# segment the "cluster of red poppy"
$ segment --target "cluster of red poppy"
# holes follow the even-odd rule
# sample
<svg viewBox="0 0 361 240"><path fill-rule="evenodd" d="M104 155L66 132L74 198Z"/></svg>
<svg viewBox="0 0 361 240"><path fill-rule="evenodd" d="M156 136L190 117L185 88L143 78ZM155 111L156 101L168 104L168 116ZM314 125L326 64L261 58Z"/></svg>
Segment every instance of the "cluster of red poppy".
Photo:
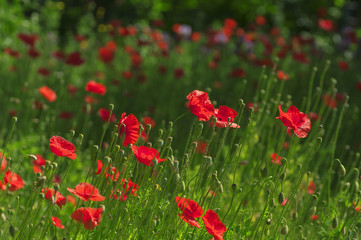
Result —
<svg viewBox="0 0 361 240"><path fill-rule="evenodd" d="M212 235L216 240L223 240L223 233L227 231L226 227L221 221L217 213L210 209L207 210L203 217L203 210L201 206L195 201L177 196L175 200L176 200L178 208L183 212L178 214L183 221L195 227L200 228L200 226L196 219L197 218L201 217L208 233Z"/></svg>
<svg viewBox="0 0 361 240"><path fill-rule="evenodd" d="M206 121L210 120L212 116L216 118L215 126L222 128L226 128L228 126L232 128L240 128L234 121L238 113L233 109L226 106L221 106L217 109L215 109L209 98L207 93L199 90L195 90L190 93L186 97L189 102L189 108L192 113L197 116L199 121Z"/></svg>

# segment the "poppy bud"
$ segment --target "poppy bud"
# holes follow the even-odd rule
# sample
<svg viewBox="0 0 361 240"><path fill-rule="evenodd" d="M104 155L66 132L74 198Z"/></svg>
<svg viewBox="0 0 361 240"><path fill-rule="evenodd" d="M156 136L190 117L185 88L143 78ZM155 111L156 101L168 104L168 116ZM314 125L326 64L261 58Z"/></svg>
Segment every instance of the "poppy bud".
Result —
<svg viewBox="0 0 361 240"><path fill-rule="evenodd" d="M186 189L185 183L186 182L182 181L182 190L185 191Z"/></svg>
<svg viewBox="0 0 361 240"><path fill-rule="evenodd" d="M164 145L164 141L162 139L158 139L156 142L156 145L158 149L162 147Z"/></svg>
<svg viewBox="0 0 361 240"><path fill-rule="evenodd" d="M353 182L357 181L357 180L359 177L359 170L357 168L353 168L350 172L349 174L349 178L351 182Z"/></svg>
<svg viewBox="0 0 361 240"><path fill-rule="evenodd" d="M311 214L309 215L314 215L315 214L317 210L316 206L315 206L311 208L309 212Z"/></svg>
<svg viewBox="0 0 361 240"><path fill-rule="evenodd" d="M292 216L292 218L295 222L298 217L298 213L296 212L294 212Z"/></svg>
<svg viewBox="0 0 361 240"><path fill-rule="evenodd" d="M272 198L269 204L270 207L276 207L275 199L273 198Z"/></svg>
<svg viewBox="0 0 361 240"><path fill-rule="evenodd" d="M55 194L51 196L51 203L53 206L56 202L56 195Z"/></svg>
<svg viewBox="0 0 361 240"><path fill-rule="evenodd" d="M271 218L267 218L266 220L266 224L269 225L271 224L272 220Z"/></svg>
<svg viewBox="0 0 361 240"><path fill-rule="evenodd" d="M280 176L280 181L283 182L285 180L286 174L284 171Z"/></svg>
<svg viewBox="0 0 361 240"><path fill-rule="evenodd" d="M354 190L357 191L358 191L359 187L359 185L358 181L355 181L353 185L354 186Z"/></svg>
<svg viewBox="0 0 361 240"><path fill-rule="evenodd" d="M30 159L36 161L37 159L37 157L35 155L31 154L27 156L30 158L32 158Z"/></svg>
<svg viewBox="0 0 361 240"><path fill-rule="evenodd" d="M223 186L221 182L219 181L217 181L217 184L221 194L222 192L223 194Z"/></svg>
<svg viewBox="0 0 361 240"><path fill-rule="evenodd" d="M56 162L53 162L52 165L54 169L56 169L58 165Z"/></svg>
<svg viewBox="0 0 361 240"><path fill-rule="evenodd" d="M284 202L284 193L282 192L281 191L278 197L278 201L280 205L281 204Z"/></svg>
<svg viewBox="0 0 361 240"><path fill-rule="evenodd" d="M75 135L75 130L70 130L71 138Z"/></svg>
<svg viewBox="0 0 361 240"><path fill-rule="evenodd" d="M94 151L97 152L99 148L98 145L93 145Z"/></svg>
<svg viewBox="0 0 361 240"><path fill-rule="evenodd" d="M109 104L109 108L111 112L112 111L114 110L114 104Z"/></svg>
<svg viewBox="0 0 361 240"><path fill-rule="evenodd" d="M208 165L212 165L212 157L208 156L204 156L203 159L203 163L204 161L205 165L210 166Z"/></svg>
<svg viewBox="0 0 361 240"><path fill-rule="evenodd" d="M11 223L9 229L10 234L14 239L15 236L15 229Z"/></svg>
<svg viewBox="0 0 361 240"><path fill-rule="evenodd" d="M161 129L158 130L159 138L161 138L163 134L163 130Z"/></svg>
<svg viewBox="0 0 361 240"><path fill-rule="evenodd" d="M1 213L1 219L5 222L7 219L4 213Z"/></svg>
<svg viewBox="0 0 361 240"><path fill-rule="evenodd" d="M316 195L312 195L311 203L312 205L316 205L317 204L318 198Z"/></svg>
<svg viewBox="0 0 361 240"><path fill-rule="evenodd" d="M175 180L178 182L180 179L180 174L176 174L175 176Z"/></svg>
<svg viewBox="0 0 361 240"><path fill-rule="evenodd" d="M261 169L261 175L263 178L267 177L268 173L268 171L267 167L265 167Z"/></svg>
<svg viewBox="0 0 361 240"><path fill-rule="evenodd" d="M153 159L152 163L153 161L153 167L156 167L158 163L158 160L157 159Z"/></svg>
<svg viewBox="0 0 361 240"><path fill-rule="evenodd" d="M281 230L281 234L283 235L287 235L289 230L287 225L285 225Z"/></svg>
<svg viewBox="0 0 361 240"><path fill-rule="evenodd" d="M332 226L334 229L337 228L338 224L338 221L337 216L335 216L332 221Z"/></svg>
<svg viewBox="0 0 361 240"><path fill-rule="evenodd" d="M152 143L151 142L147 142L146 145L146 147L151 148L152 148Z"/></svg>
<svg viewBox="0 0 361 240"><path fill-rule="evenodd" d="M236 184L232 184L232 191L235 192L237 187L237 185Z"/></svg>

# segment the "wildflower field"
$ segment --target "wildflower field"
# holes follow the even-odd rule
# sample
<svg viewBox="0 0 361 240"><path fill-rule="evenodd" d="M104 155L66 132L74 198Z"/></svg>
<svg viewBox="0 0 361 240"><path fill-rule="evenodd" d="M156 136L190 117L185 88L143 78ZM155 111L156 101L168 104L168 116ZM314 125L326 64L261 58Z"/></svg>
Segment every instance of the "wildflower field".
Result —
<svg viewBox="0 0 361 240"><path fill-rule="evenodd" d="M360 158L361 126L361 14L354 25L347 25L347 1L332 1L333 5L317 7L293 26L276 6L275 14L264 14L249 8L250 23L226 16L200 27L195 23L172 22L165 17L124 21L121 16L107 20L104 16L107 10L96 1L81 4L87 6L76 22L65 24L69 31L61 32L64 13L71 14L74 9L70 1L0 1L0 107L0 239L224 239L361 239Z"/></svg>

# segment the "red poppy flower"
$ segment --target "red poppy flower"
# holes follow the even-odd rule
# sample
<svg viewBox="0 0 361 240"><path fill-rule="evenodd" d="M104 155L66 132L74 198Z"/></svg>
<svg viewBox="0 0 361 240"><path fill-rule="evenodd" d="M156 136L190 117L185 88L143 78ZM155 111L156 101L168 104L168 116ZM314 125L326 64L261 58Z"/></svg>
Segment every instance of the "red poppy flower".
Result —
<svg viewBox="0 0 361 240"><path fill-rule="evenodd" d="M3 156L3 155L0 151L0 162L1 160L0 165L0 171L4 171L7 165L7 161L5 156Z"/></svg>
<svg viewBox="0 0 361 240"><path fill-rule="evenodd" d="M311 122L307 115L306 114L299 111L295 106L291 105L288 110L287 113L284 113L281 108L280 104L279 107L280 117L276 117L276 118L281 120L282 121L284 125L288 127L288 129L289 133L291 128L299 138L305 138L310 130L311 128Z"/></svg>
<svg viewBox="0 0 361 240"><path fill-rule="evenodd" d="M322 98L326 106L332 109L335 109L337 107L338 103L335 97L333 97L328 94L323 94Z"/></svg>
<svg viewBox="0 0 361 240"><path fill-rule="evenodd" d="M72 52L74 53L70 53L66 58L66 59L65 63L69 65L78 66L83 64L85 60L81 58L81 53L79 52Z"/></svg>
<svg viewBox="0 0 361 240"><path fill-rule="evenodd" d="M31 47L34 47L35 42L40 38L35 34L29 34L19 33L18 36L19 39L23 42Z"/></svg>
<svg viewBox="0 0 361 240"><path fill-rule="evenodd" d="M277 78L280 80L288 81L289 79L289 75L280 70L278 70L277 73Z"/></svg>
<svg viewBox="0 0 361 240"><path fill-rule="evenodd" d="M147 166L154 164L152 163L153 159L155 159L159 162L157 163L165 161L167 159L160 159L159 157L159 153L156 149L143 146L138 147L136 146L132 146L131 148L138 162L145 164Z"/></svg>
<svg viewBox="0 0 361 240"><path fill-rule="evenodd" d="M65 228L62 224L60 219L56 217L51 217L52 223L53 225L61 229L64 229Z"/></svg>
<svg viewBox="0 0 361 240"><path fill-rule="evenodd" d="M246 75L245 71L243 69L239 68L235 68L235 70L234 68L230 74L230 77L239 78L245 77Z"/></svg>
<svg viewBox="0 0 361 240"><path fill-rule="evenodd" d="M312 215L311 218L311 220L316 221L317 220L319 216L317 215Z"/></svg>
<svg viewBox="0 0 361 240"><path fill-rule="evenodd" d="M348 71L349 69L348 63L345 61L340 61L338 62L338 66L341 70L345 71Z"/></svg>
<svg viewBox="0 0 361 240"><path fill-rule="evenodd" d="M92 80L90 81L86 84L86 86L85 90L89 92L92 92L96 94L104 95L106 92L106 86L100 83L95 82L95 81Z"/></svg>
<svg viewBox="0 0 361 240"><path fill-rule="evenodd" d="M29 56L33 58L36 58L40 56L40 53L34 48L30 48L27 53L28 53Z"/></svg>
<svg viewBox="0 0 361 240"><path fill-rule="evenodd" d="M149 137L147 135L146 130L145 130L147 125L150 124L153 129L155 125L155 121L150 117L147 116L142 119L142 122L143 120L142 124L144 128L144 129L141 133L141 137L146 141L148 141Z"/></svg>
<svg viewBox="0 0 361 240"><path fill-rule="evenodd" d="M223 233L227 231L226 227L221 221L217 213L212 210L208 209L203 218L202 216L202 219L206 228L209 234L213 235L213 236L215 240L223 240Z"/></svg>
<svg viewBox="0 0 361 240"><path fill-rule="evenodd" d="M259 15L260 16L257 16L255 20L257 24L257 25L262 26L266 24L266 20L263 16Z"/></svg>
<svg viewBox="0 0 361 240"><path fill-rule="evenodd" d="M49 75L50 73L50 71L46 68L39 68L38 71L39 74L45 77Z"/></svg>
<svg viewBox="0 0 361 240"><path fill-rule="evenodd" d="M310 181L308 186L307 189L307 193L311 195L314 194L315 190L316 190L316 186L314 182L312 181Z"/></svg>
<svg viewBox="0 0 361 240"><path fill-rule="evenodd" d="M118 131L120 128L119 137L120 135L120 138L125 131L125 139L123 143L121 144L126 147L130 144L135 144L137 141L139 137L139 123L136 117L132 114L126 116L125 117L126 113L123 113L119 121L118 126Z"/></svg>
<svg viewBox="0 0 361 240"><path fill-rule="evenodd" d="M197 42L200 41L201 37L202 37L201 33L197 32L193 32L191 35L191 37L190 37L193 42Z"/></svg>
<svg viewBox="0 0 361 240"><path fill-rule="evenodd" d="M357 81L356 87L359 92L361 92L361 81L359 81L358 83Z"/></svg>
<svg viewBox="0 0 361 240"><path fill-rule="evenodd" d="M207 143L203 141L197 141L197 146L196 151L200 154L204 154L207 147Z"/></svg>
<svg viewBox="0 0 361 240"><path fill-rule="evenodd" d="M45 161L46 161L41 155L37 154L36 153L36 157L37 159L32 161L33 165L33 169L34 173L44 172L41 169L42 166L45 166Z"/></svg>
<svg viewBox="0 0 361 240"><path fill-rule="evenodd" d="M61 111L59 115L59 118L64 119L71 119L73 117L73 113L72 112L62 111Z"/></svg>
<svg viewBox="0 0 361 240"><path fill-rule="evenodd" d="M131 79L132 77L132 72L130 71L124 71L122 74L123 78L127 79Z"/></svg>
<svg viewBox="0 0 361 240"><path fill-rule="evenodd" d="M98 208L98 209L87 207L89 208L80 208L76 210L72 213L71 217L78 222L80 222L84 225L85 229L90 230L94 229L100 222L101 221L101 217L103 210L103 208Z"/></svg>
<svg viewBox="0 0 361 240"><path fill-rule="evenodd" d="M68 93L71 95L73 95L78 91L77 87L73 86L75 85L69 84L67 86Z"/></svg>
<svg viewBox="0 0 361 240"><path fill-rule="evenodd" d="M4 179L4 183L5 185L10 184L10 186L9 190L11 191L15 191L20 189L24 187L24 183L21 177L15 173L12 172L8 170L5 174ZM4 190L3 187L4 189L3 185L1 190ZM6 190L6 185L5 188Z"/></svg>
<svg viewBox="0 0 361 240"><path fill-rule="evenodd" d="M288 200L287 198L284 198L284 200L281 204L281 206L285 206L287 204Z"/></svg>
<svg viewBox="0 0 361 240"><path fill-rule="evenodd" d="M199 223L194 219L200 217L203 215L203 211L202 207L198 205L195 201L177 196L176 199L177 204L178 208L182 211L182 214L178 214L183 221L186 222L192 226L194 226L198 228L200 228L200 227Z"/></svg>
<svg viewBox="0 0 361 240"><path fill-rule="evenodd" d="M77 34L74 35L75 40L79 42L84 41L88 40L87 39L87 37L83 35Z"/></svg>
<svg viewBox="0 0 361 240"><path fill-rule="evenodd" d="M101 108L98 110L98 114L104 122L107 122L110 117L110 123L111 123L115 122L116 118L116 116L112 113L110 116L110 110L108 109Z"/></svg>
<svg viewBox="0 0 361 240"><path fill-rule="evenodd" d="M129 179L122 179L120 183L124 189L125 190L120 192L119 191L111 194L113 199L118 199L122 201L126 201L127 199L128 193L129 193L135 197L138 194L136 193L139 189L139 186L135 183L134 183ZM119 192L119 197L118 198L118 194Z"/></svg>
<svg viewBox="0 0 361 240"><path fill-rule="evenodd" d="M178 79L179 78L183 77L185 74L183 69L181 68L176 68L174 71L174 77Z"/></svg>
<svg viewBox="0 0 361 240"><path fill-rule="evenodd" d="M102 201L106 198L99 194L99 190L94 186L90 184L84 182L79 184L73 189L67 188L68 191L73 194L80 198L83 201L89 201L87 200L94 201Z"/></svg>
<svg viewBox="0 0 361 240"><path fill-rule="evenodd" d="M299 62L307 64L310 62L305 53L297 52L299 53L294 53L293 55L293 59Z"/></svg>
<svg viewBox="0 0 361 240"><path fill-rule="evenodd" d="M62 195L58 191L55 193L55 190L50 188L44 188L43 190L42 188L42 193L45 193L45 199L52 201L51 197L55 194L56 200L56 202L55 203L60 207L58 208L62 209L62 206L66 204L66 198Z"/></svg>
<svg viewBox="0 0 361 240"><path fill-rule="evenodd" d="M319 19L318 22L318 26L322 29L326 31L332 31L334 27L333 25L333 21L328 19Z"/></svg>
<svg viewBox="0 0 361 240"><path fill-rule="evenodd" d="M21 53L17 51L10 48L11 47L6 47L3 52L6 54L15 58L19 58L21 57Z"/></svg>
<svg viewBox="0 0 361 240"><path fill-rule="evenodd" d="M66 200L74 206L76 206L76 199L72 196L71 195L67 195L66 198Z"/></svg>
<svg viewBox="0 0 361 240"><path fill-rule="evenodd" d="M60 51L61 50L57 50L53 52L52 55L54 57L58 60L63 61L65 58L66 57L64 52Z"/></svg>
<svg viewBox="0 0 361 240"><path fill-rule="evenodd" d="M78 156L75 153L76 149L74 145L63 138L59 136L54 136L49 139L50 143L49 142L50 149L56 156L63 157L67 157L73 160Z"/></svg>
<svg viewBox="0 0 361 240"><path fill-rule="evenodd" d="M231 128L239 128L240 126L235 123L233 123L234 120L237 115L237 112L231 108L230 108L226 106L219 106L219 108L217 109L215 109L214 113L217 119L216 123L215 123L217 127L223 128L227 128L227 122L228 124Z"/></svg>
<svg viewBox="0 0 361 240"><path fill-rule="evenodd" d="M57 96L55 92L53 90L46 86L43 86L38 89L38 90L40 94L50 102L54 102L57 98Z"/></svg>
<svg viewBox="0 0 361 240"><path fill-rule="evenodd" d="M104 47L100 47L98 50L98 55L99 59L105 63L108 63L113 61L114 57L113 51L110 50Z"/></svg>
<svg viewBox="0 0 361 240"><path fill-rule="evenodd" d="M62 181L62 180L60 176L56 174L53 179L52 182L54 183L58 183L59 185Z"/></svg>
<svg viewBox="0 0 361 240"><path fill-rule="evenodd" d="M139 67L142 62L142 58L139 54L139 53L136 52L132 52L131 55L131 61L132 67L137 68Z"/></svg>
<svg viewBox="0 0 361 240"><path fill-rule="evenodd" d="M208 96L208 93L202 91L196 90L195 90L190 93L186 97L189 102L189 106L190 110L193 114L197 116L199 121L208 121L214 114L215 109Z"/></svg>
<svg viewBox="0 0 361 240"><path fill-rule="evenodd" d="M309 112L308 116L312 121L316 121L322 118L321 117L319 114L318 114L314 112Z"/></svg>
<svg viewBox="0 0 361 240"><path fill-rule="evenodd" d="M282 157L277 155L276 153L273 153L270 155L272 159L272 163L279 165L282 165L281 161L282 159Z"/></svg>

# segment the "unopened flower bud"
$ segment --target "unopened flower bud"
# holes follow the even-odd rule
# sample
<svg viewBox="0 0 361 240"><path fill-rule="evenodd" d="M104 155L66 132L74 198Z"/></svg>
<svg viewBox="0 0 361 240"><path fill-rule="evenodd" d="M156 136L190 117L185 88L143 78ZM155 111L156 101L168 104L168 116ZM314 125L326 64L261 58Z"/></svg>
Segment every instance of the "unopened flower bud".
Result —
<svg viewBox="0 0 361 240"><path fill-rule="evenodd" d="M284 198L284 193L282 192L281 191L278 197L278 201L280 205L281 204L284 202L285 196Z"/></svg>

